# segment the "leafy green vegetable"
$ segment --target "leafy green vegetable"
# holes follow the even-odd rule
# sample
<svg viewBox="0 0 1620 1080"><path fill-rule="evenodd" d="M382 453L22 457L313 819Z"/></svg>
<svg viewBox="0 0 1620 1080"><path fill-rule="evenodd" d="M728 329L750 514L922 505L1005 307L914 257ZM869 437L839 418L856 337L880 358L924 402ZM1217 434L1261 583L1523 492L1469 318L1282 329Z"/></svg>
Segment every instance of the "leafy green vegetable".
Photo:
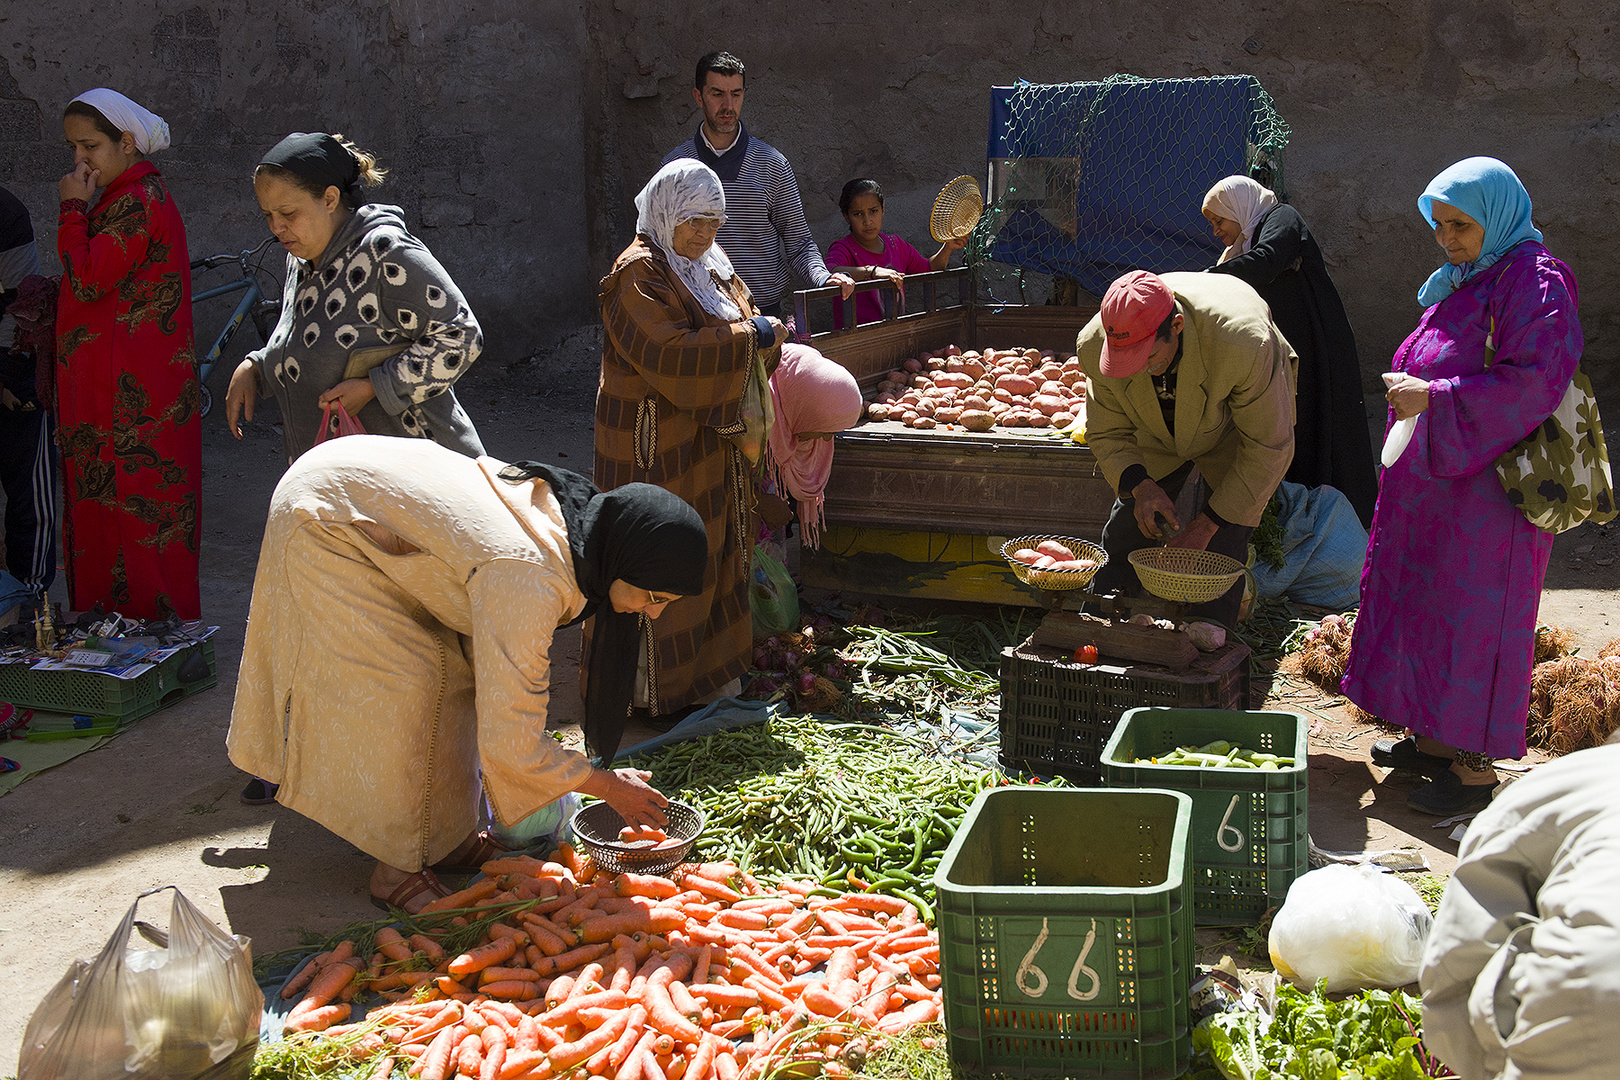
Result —
<svg viewBox="0 0 1620 1080"><path fill-rule="evenodd" d="M1285 985L1279 990L1276 1015L1263 1035L1259 1030L1260 1016L1255 1013L1220 1013L1201 1022L1193 1033L1194 1059L1187 1080L1433 1080L1454 1075L1427 1054L1419 1040L1420 1002L1400 991L1368 991L1343 1001L1328 1000L1320 985L1309 994Z"/></svg>

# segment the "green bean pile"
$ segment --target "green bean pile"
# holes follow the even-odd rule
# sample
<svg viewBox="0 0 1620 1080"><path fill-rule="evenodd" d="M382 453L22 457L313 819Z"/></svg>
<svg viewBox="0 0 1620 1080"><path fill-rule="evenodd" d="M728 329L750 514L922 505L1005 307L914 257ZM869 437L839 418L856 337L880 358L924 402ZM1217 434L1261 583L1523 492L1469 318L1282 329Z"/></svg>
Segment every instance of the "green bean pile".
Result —
<svg viewBox="0 0 1620 1080"><path fill-rule="evenodd" d="M985 623L972 622L952 636L936 630L905 632L870 626L848 627L849 643L841 652L842 659L856 668L850 692L865 708L862 713L935 720L942 708L989 715L999 709L999 654L1002 643Z"/></svg>
<svg viewBox="0 0 1620 1080"><path fill-rule="evenodd" d="M997 782L990 772L933 756L902 735L863 724L826 724L807 716L775 718L766 724L673 745L634 763L653 772L652 783L665 793L701 808L708 820L700 847L705 856L731 857L745 870L766 880L811 879L838 891L867 887L912 901L931 920L932 876L963 815L979 791Z"/></svg>

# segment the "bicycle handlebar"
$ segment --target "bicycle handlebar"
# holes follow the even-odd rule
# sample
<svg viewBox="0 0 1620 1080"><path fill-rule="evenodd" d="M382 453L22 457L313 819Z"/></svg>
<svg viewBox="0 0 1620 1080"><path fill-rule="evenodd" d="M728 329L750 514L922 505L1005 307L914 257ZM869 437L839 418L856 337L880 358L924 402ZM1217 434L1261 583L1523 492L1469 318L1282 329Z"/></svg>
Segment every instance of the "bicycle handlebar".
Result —
<svg viewBox="0 0 1620 1080"><path fill-rule="evenodd" d="M246 268L247 261L257 255L275 241L275 236L270 236L251 249L246 249L235 255L227 254L221 254L207 257L189 262L191 269L196 270L201 269L210 270L232 262L239 262Z"/></svg>

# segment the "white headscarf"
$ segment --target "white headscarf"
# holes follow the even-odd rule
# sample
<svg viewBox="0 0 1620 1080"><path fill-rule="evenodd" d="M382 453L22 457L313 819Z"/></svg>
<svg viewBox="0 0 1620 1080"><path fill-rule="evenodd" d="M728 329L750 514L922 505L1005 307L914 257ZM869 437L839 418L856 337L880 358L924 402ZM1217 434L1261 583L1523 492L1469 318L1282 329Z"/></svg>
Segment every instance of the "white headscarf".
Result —
<svg viewBox="0 0 1620 1080"><path fill-rule="evenodd" d="M730 281L734 274L733 265L716 242L697 260L687 259L676 252L673 245L674 230L678 225L697 217L725 217L725 196L721 181L711 169L695 159L679 159L662 167L635 198L638 213L637 232L649 236L665 255L679 277L706 311L729 322L743 317L737 305L714 281L715 274L722 281Z"/></svg>
<svg viewBox="0 0 1620 1080"><path fill-rule="evenodd" d="M1203 202L1203 209L1213 211L1219 216L1237 223L1241 230L1237 241L1226 248L1217 263L1223 263L1247 252L1252 245L1254 229L1264 215L1279 204L1273 192L1246 176L1232 175L1217 182L1206 195Z"/></svg>
<svg viewBox="0 0 1620 1080"><path fill-rule="evenodd" d="M167 123L161 118L122 94L110 89L96 88L81 94L72 100L86 103L100 112L121 132L128 131L132 136L137 150L144 155L167 148L170 144L170 132Z"/></svg>

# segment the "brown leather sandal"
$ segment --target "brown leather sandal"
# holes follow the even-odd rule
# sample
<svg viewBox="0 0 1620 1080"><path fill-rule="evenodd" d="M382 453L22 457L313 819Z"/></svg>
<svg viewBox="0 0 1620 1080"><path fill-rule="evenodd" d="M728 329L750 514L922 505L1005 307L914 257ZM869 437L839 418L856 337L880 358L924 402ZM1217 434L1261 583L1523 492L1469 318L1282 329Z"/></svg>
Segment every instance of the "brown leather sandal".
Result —
<svg viewBox="0 0 1620 1080"><path fill-rule="evenodd" d="M451 894L451 890L440 881L431 869L422 869L408 876L385 897L371 896L371 903L381 910L388 911L393 909L406 910L406 905L413 899L425 892L432 893L432 899L439 899Z"/></svg>
<svg viewBox="0 0 1620 1080"><path fill-rule="evenodd" d="M488 830L481 830L459 848L431 867L433 871L446 874L475 874L481 872L484 863L500 858L509 853L509 849L495 841Z"/></svg>

